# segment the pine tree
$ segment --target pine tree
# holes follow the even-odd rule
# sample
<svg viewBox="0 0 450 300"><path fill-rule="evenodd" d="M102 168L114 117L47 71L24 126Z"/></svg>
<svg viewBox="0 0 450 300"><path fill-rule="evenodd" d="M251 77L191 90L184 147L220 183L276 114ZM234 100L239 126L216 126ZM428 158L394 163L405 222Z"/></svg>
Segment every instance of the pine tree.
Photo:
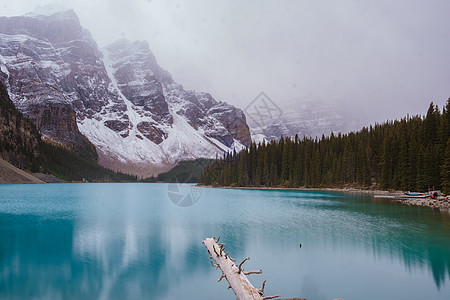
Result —
<svg viewBox="0 0 450 300"><path fill-rule="evenodd" d="M447 145L450 133L450 98L441 115L438 107L431 103L425 117L417 116L408 116L399 121L390 121L365 128L358 132L326 136L314 140L306 137L302 139L284 137L278 141L264 142L257 145L253 143L250 147L240 152L227 153L204 170L201 175L201 181L205 183L227 185L263 185L270 186L282 184L288 186L329 186L356 183L361 186L370 186L374 181L382 188L391 189L425 190L429 188L447 188L445 176L448 165Z"/></svg>
<svg viewBox="0 0 450 300"><path fill-rule="evenodd" d="M421 146L418 155L416 185L416 190L421 191L426 190L427 188L427 181L426 177L427 177L426 173L427 173L425 168L426 166L426 162L425 151L423 146Z"/></svg>
<svg viewBox="0 0 450 300"><path fill-rule="evenodd" d="M446 148L445 155L443 160L444 162L441 168L442 188L443 193L447 195L450 194L450 138L448 138Z"/></svg>
<svg viewBox="0 0 450 300"><path fill-rule="evenodd" d="M284 145L282 154L282 158L281 171L280 180L283 185L287 183L289 176L289 165L290 161L289 156L289 145L290 139L286 138L285 142L284 140Z"/></svg>

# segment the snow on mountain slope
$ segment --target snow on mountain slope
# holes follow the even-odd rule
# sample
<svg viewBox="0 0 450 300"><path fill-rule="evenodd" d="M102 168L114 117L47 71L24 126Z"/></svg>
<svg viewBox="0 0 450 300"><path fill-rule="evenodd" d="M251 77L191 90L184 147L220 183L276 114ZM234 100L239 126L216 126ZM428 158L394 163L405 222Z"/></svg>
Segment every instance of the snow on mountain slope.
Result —
<svg viewBox="0 0 450 300"><path fill-rule="evenodd" d="M149 139L143 137L136 125L142 122L153 122L151 117L139 114L135 106L120 92L120 95L128 108L125 112L131 125L128 135L124 137L104 125L103 119L85 119L79 122L80 131L86 135L89 139L98 149L100 153L109 157L114 156L122 163L135 162L166 165L172 165L181 160L195 159L201 157L212 158L223 153L223 151L230 151L235 148L239 149L245 146L237 141L235 147L231 148L227 147L220 142L212 138L205 137L201 132L194 129L188 122L186 118L174 112L178 108L176 104L169 105L171 114L173 118L172 126L160 125L167 133L167 138L158 145ZM113 77L110 65L106 63L108 74ZM115 87L116 82L113 80Z"/></svg>
<svg viewBox="0 0 450 300"><path fill-rule="evenodd" d="M181 160L200 158L213 158L225 151L239 150L251 143L250 134L244 113L239 109L225 103L217 101L209 94L186 90L174 81L169 73L160 67L146 42L132 42L122 39L100 51L88 31L81 27L77 15L71 10L45 15L36 12L22 17L0 17L0 80L4 82L16 107L34 122L44 137L68 147L88 147L87 140L95 146L101 164L110 168L141 176L148 176L166 170Z"/></svg>

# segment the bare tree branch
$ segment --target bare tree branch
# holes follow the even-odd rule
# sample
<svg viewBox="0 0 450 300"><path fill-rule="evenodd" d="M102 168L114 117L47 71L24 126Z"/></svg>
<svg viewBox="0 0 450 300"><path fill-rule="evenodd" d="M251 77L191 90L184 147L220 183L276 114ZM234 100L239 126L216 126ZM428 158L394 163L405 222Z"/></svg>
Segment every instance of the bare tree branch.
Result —
<svg viewBox="0 0 450 300"><path fill-rule="evenodd" d="M261 289L259 289L261 295L264 295L264 291L266 282L266 280L264 280L262 285Z"/></svg>
<svg viewBox="0 0 450 300"><path fill-rule="evenodd" d="M245 261L250 260L250 257L248 257L244 259L239 265L238 269L238 273L240 274L242 270L241 268Z"/></svg>
<svg viewBox="0 0 450 300"><path fill-rule="evenodd" d="M256 274L262 274L262 270L254 270L250 271L243 271L243 274L247 276L247 275Z"/></svg>
<svg viewBox="0 0 450 300"><path fill-rule="evenodd" d="M274 299L279 297L282 295L277 295L275 296L271 296L263 297L263 300Z"/></svg>

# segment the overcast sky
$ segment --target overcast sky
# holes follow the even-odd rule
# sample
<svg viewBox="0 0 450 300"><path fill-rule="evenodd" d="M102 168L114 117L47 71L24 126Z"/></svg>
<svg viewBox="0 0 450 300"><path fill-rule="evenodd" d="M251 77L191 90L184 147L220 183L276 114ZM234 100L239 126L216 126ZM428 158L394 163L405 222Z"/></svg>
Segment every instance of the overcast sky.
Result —
<svg viewBox="0 0 450 300"><path fill-rule="evenodd" d="M230 0L226 1L199 0L179 1L157 0L63 0L54 2L75 10L83 26L89 30L100 46L104 46L123 36L131 40L147 40L160 65L172 73L175 80L186 88L210 92L215 98L245 108L262 90L283 108L287 102L311 99L335 99L362 109L374 120L402 117L406 114L425 113L430 101L443 105L450 96L450 0L395 0L359 1L355 0L251 1ZM38 0L2 1L0 15L20 15L49 2Z"/></svg>

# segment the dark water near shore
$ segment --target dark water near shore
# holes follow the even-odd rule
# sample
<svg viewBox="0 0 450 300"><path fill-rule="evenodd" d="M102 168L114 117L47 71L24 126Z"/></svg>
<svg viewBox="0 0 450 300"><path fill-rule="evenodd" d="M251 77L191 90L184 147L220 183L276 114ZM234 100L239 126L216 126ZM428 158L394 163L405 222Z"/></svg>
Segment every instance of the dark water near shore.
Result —
<svg viewBox="0 0 450 300"><path fill-rule="evenodd" d="M199 200L194 206L184 208L178 207L169 201L167 184L48 184L44 185L0 185L0 299L236 299L225 281L217 283L220 272L211 267L206 249L200 242L207 237L220 236L231 256L239 261L248 256L252 259L244 264L246 269L263 269L263 275L251 275L250 280L257 288L267 279L266 290L268 294L281 294L285 297L303 297L311 300L318 299L450 299L450 214L435 212L429 208L405 206L365 195L319 192L273 191L213 189L196 189ZM190 193L190 186L184 186L180 193Z"/></svg>

